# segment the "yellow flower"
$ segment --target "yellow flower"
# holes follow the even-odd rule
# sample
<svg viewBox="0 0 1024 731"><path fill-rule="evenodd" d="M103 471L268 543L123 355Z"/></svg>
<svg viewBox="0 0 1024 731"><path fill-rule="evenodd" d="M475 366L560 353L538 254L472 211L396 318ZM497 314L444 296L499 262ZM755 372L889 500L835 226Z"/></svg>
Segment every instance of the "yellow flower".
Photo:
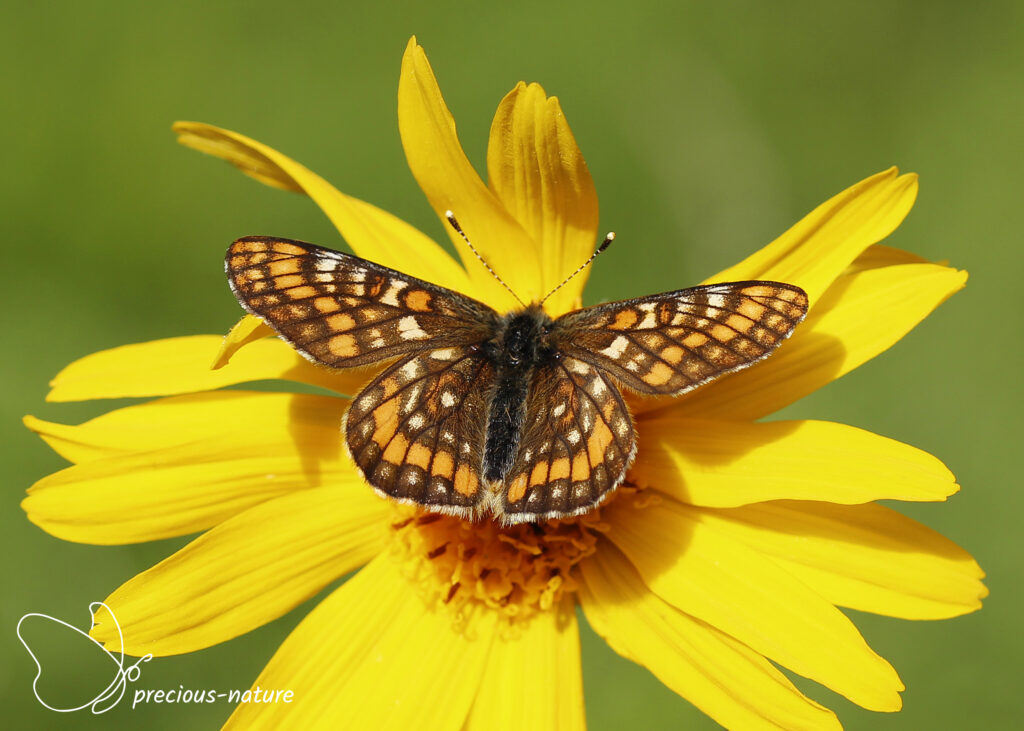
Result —
<svg viewBox="0 0 1024 731"><path fill-rule="evenodd" d="M648 668L665 684L727 727L836 728L835 714L803 695L773 663L817 681L869 710L898 711L902 682L837 606L910 619L948 618L977 609L986 593L978 566L959 546L874 500L941 501L959 489L943 463L918 449L832 421L760 421L887 349L965 283L966 273L876 244L900 224L916 197L917 179L889 169L830 198L770 245L708 281L775 279L803 286L812 301L808 318L771 358L677 399L634 400L640 451L615 499L581 519L505 528L419 512L378 498L346 459L338 427L347 399L371 374L314 368L253 318L244 318L225 341L214 335L168 339L102 351L69 365L53 381L50 401L160 396L71 427L27 417L27 424L74 465L38 481L23 504L30 520L58 538L113 545L206 531L180 551L123 585L106 600L123 626L127 653L164 655L195 651L227 640L277 618L343 575L366 565L306 616L258 677L256 686L294 691L292 704L242 704L228 727L583 728L584 722L576 605L616 651ZM518 84L501 102L491 129L486 186L465 158L424 51L412 39L404 56L399 87L399 127L410 167L438 215L451 208L483 255L524 300L542 295L587 257L594 246L598 216L595 188L557 101L536 85ZM227 160L261 182L312 196L358 255L509 309L516 304L460 242L461 267L428 237L384 211L341 193L298 163L242 135L202 124L176 124L182 143ZM266 379L312 384L336 395L222 389ZM579 307L584 273L547 302L551 315ZM97 640L116 643L109 621L92 631Z"/></svg>

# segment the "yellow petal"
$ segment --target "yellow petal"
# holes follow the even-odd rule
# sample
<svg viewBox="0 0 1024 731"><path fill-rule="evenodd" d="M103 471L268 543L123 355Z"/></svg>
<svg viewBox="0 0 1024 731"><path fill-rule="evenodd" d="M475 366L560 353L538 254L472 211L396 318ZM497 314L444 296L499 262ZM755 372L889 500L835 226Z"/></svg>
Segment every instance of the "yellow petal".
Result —
<svg viewBox="0 0 1024 731"><path fill-rule="evenodd" d="M363 485L354 482L291 494L258 505L218 525L166 559L122 585L104 601L113 612L123 633L125 653L136 656L181 654L218 644L270 622L317 593L332 581L372 559L384 546L389 505ZM116 627L101 611L91 636L113 650L121 646Z"/></svg>
<svg viewBox="0 0 1024 731"><path fill-rule="evenodd" d="M669 499L654 502L639 510L635 505L652 499L649 494L617 499L608 509L609 538L623 551L655 594L680 610L723 631L766 657L822 684L869 710L894 711L901 707L899 692L903 687L894 669L869 648L853 624L835 607L775 563L710 525L704 513Z"/></svg>
<svg viewBox="0 0 1024 731"><path fill-rule="evenodd" d="M406 157L413 174L454 242L474 285L474 294L500 311L507 311L518 306L514 298L493 278L444 219L445 210L451 210L474 246L496 272L525 303L543 297L541 276L539 243L533 240L482 181L466 157L456 134L454 120L443 99L435 77L423 50L412 37L403 57L398 96L399 128Z"/></svg>
<svg viewBox="0 0 1024 731"><path fill-rule="evenodd" d="M331 454L336 455L339 448L341 415L348 402L332 397L273 392L226 390L169 397L110 411L80 425L67 425L43 421L31 416L25 418L26 426L38 434L53 450L72 463L82 463L107 457L154 451L196 442L218 439L220 444L239 446L265 441L286 443L290 440L308 452L327 435Z"/></svg>
<svg viewBox="0 0 1024 731"><path fill-rule="evenodd" d="M823 296L790 338L766 359L745 370L731 374L676 399L667 407L675 413L695 418L730 419L756 419L779 410L843 375L891 347L939 305L965 285L967 273L936 264L906 264L864 270L842 275ZM649 410L657 404L647 403Z"/></svg>
<svg viewBox="0 0 1024 731"><path fill-rule="evenodd" d="M913 174L899 176L895 167L868 178L843 191L819 206L770 244L739 263L705 281L712 282L758 279L780 281L798 285L807 291L812 307L816 306L819 297L835 279L864 249L889 235L903 220L913 205L918 189L917 176Z"/></svg>
<svg viewBox="0 0 1024 731"><path fill-rule="evenodd" d="M957 616L979 609L987 590L981 582L983 572L969 554L947 538L889 508L875 504L843 506L817 502L780 501L727 510L703 511L704 520L715 529L735 538L774 561L832 603L864 611L910 619L937 619Z"/></svg>
<svg viewBox="0 0 1024 731"><path fill-rule="evenodd" d="M342 403L339 399L332 418L327 418L315 408L290 410L288 421L250 423L246 428L223 432L218 436L163 448L97 459L64 469L37 481L22 504L30 520L58 538L86 543L113 544L154 540L204 530L256 504L287 493L321 485L364 484L342 448L338 426ZM166 437L155 431L154 438L158 441Z"/></svg>
<svg viewBox="0 0 1024 731"><path fill-rule="evenodd" d="M293 690L295 699L290 703L241 704L223 728L227 729L461 729L480 683L494 635L496 612L484 611L470 616L458 627L450 611L425 606L413 585L401 572L391 555L379 556L314 609L285 640L252 687Z"/></svg>
<svg viewBox="0 0 1024 731"><path fill-rule="evenodd" d="M225 337L222 345L215 358L211 368L216 369L222 368L241 347L252 342L275 335L275 331L260 319L247 313L236 323Z"/></svg>
<svg viewBox="0 0 1024 731"><path fill-rule="evenodd" d="M783 421L762 423L698 420L666 415L638 420L639 455L631 470L629 479L641 487L654 487L685 503L714 507L728 507L779 499L816 500L850 504L886 499L918 501L940 501L959 490L953 475L938 459L921 450L855 427L820 421Z"/></svg>
<svg viewBox="0 0 1024 731"><path fill-rule="evenodd" d="M500 634L494 641L477 695L463 731L585 731L585 724L579 636L573 601L566 598L558 609L540 613L528 622L516 624L512 629Z"/></svg>
<svg viewBox="0 0 1024 731"><path fill-rule="evenodd" d="M209 368L223 344L223 337L216 335L196 335L159 340L122 346L88 355L66 366L52 381L47 400L60 402L107 398L159 396L210 390L245 382L282 379L320 386L344 394L354 394L366 383L372 372L365 369L331 370L313 365L278 338L260 339L237 353L228 364L216 371Z"/></svg>
<svg viewBox="0 0 1024 731"><path fill-rule="evenodd" d="M540 246L541 289L545 295L586 261L594 249L598 223L598 201L593 181L556 97L548 98L540 85L520 82L500 103L491 127L487 161L490 187L505 207ZM584 270L545 302L546 309L553 317L579 307L588 272Z"/></svg>
<svg viewBox="0 0 1024 731"><path fill-rule="evenodd" d="M712 626L675 609L649 591L628 561L613 547L606 545L581 565L584 582L581 603L588 621L616 652L644 666L668 687L691 702L725 728L761 729L810 729L841 728L834 714L805 696L763 656Z"/></svg>
<svg viewBox="0 0 1024 731"><path fill-rule="evenodd" d="M310 196L328 217L358 256L456 290L466 291L470 285L464 271L437 243L404 221L366 202L343 194L322 178L296 162L269 147L238 133L201 123L176 122L173 128L182 144L223 159L236 166L244 173L260 181L276 187L305 193Z"/></svg>

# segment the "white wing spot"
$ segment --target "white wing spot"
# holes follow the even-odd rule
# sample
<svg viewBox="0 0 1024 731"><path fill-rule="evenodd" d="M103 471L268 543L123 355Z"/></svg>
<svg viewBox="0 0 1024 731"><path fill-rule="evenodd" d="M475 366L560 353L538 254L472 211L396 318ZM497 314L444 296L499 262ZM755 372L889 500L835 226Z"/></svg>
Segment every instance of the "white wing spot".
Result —
<svg viewBox="0 0 1024 731"><path fill-rule="evenodd" d="M454 394L450 391L446 391L442 393L441 398L442 403L445 407L449 408L453 407L456 403L456 398Z"/></svg>
<svg viewBox="0 0 1024 731"><path fill-rule="evenodd" d="M411 340L422 339L428 337L426 333L420 327L415 316L407 316L400 319L398 325L399 334L402 339Z"/></svg>
<svg viewBox="0 0 1024 731"><path fill-rule="evenodd" d="M611 358L616 359L622 356L629 344L629 340L625 337L620 335L606 348L599 351L601 353Z"/></svg>
<svg viewBox="0 0 1024 731"><path fill-rule="evenodd" d="M425 417L421 413L417 413L410 417L408 424L414 429L420 429L424 425L425 421Z"/></svg>
<svg viewBox="0 0 1024 731"><path fill-rule="evenodd" d="M419 363L415 360L411 360L400 369L402 374L408 378L414 378L419 374L420 370Z"/></svg>
<svg viewBox="0 0 1024 731"><path fill-rule="evenodd" d="M449 361L455 358L457 350L454 348L445 348L432 351L430 354L431 357L437 360Z"/></svg>
<svg viewBox="0 0 1024 731"><path fill-rule="evenodd" d="M725 295L719 294L709 294L707 296L708 304L713 307L720 309L724 307L726 303L726 299Z"/></svg>
<svg viewBox="0 0 1024 731"><path fill-rule="evenodd" d="M566 437L570 444L574 445L578 444L581 439L581 434L579 430L574 430L568 433L567 433Z"/></svg>
<svg viewBox="0 0 1024 731"><path fill-rule="evenodd" d="M381 298L379 302L396 307L400 306L397 296L400 291L408 286L408 283L400 280L392 280L391 285Z"/></svg>
<svg viewBox="0 0 1024 731"><path fill-rule="evenodd" d="M553 408L551 412L552 416L556 417L560 417L564 413L566 409L566 404L563 402Z"/></svg>

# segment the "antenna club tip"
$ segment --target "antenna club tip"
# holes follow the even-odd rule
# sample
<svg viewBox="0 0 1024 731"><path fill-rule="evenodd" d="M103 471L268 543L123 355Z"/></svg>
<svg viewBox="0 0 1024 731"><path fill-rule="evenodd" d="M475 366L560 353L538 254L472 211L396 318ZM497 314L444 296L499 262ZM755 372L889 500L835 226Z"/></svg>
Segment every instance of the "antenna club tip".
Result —
<svg viewBox="0 0 1024 731"><path fill-rule="evenodd" d="M445 210L444 214L445 218L450 219L454 217L453 211L449 209Z"/></svg>

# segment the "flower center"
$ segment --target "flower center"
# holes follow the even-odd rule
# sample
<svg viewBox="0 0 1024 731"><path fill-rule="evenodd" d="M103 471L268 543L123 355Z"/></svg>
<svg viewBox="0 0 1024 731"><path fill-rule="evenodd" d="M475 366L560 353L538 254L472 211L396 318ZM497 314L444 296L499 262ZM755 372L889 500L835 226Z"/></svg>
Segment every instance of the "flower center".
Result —
<svg viewBox="0 0 1024 731"><path fill-rule="evenodd" d="M439 602L454 607L461 615L472 610L471 604L484 605L500 612L510 620L527 619L535 613L551 609L565 592L575 592L578 586L574 566L595 551L599 533L607 531L607 525L602 523L599 509L571 519L503 526L489 519L473 522L435 513L425 514L407 506L395 506L401 517L391 527L398 549L404 556L407 569L429 603Z"/></svg>

